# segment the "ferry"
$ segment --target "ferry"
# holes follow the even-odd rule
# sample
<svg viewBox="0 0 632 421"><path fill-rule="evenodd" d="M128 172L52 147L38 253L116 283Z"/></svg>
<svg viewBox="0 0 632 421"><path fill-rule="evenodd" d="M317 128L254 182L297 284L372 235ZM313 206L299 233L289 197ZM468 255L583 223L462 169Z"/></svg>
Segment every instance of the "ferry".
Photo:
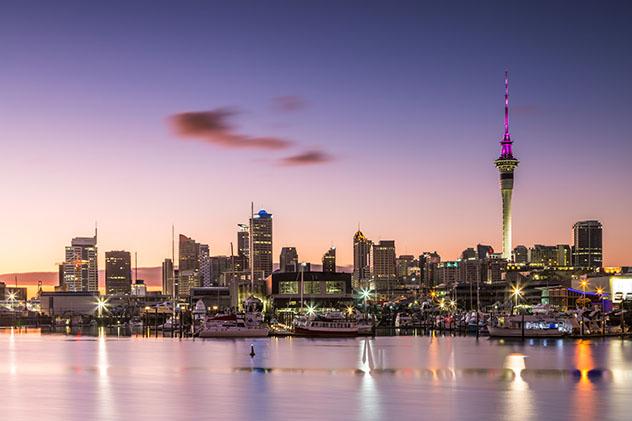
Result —
<svg viewBox="0 0 632 421"><path fill-rule="evenodd" d="M336 337L354 337L365 333L361 333L358 323L355 319L345 318L343 314L339 312L331 312L323 315L303 316L297 316L293 322L294 335L301 336ZM363 330L366 331L366 326Z"/></svg>
<svg viewBox="0 0 632 421"><path fill-rule="evenodd" d="M538 315L516 315L512 316L507 316L499 317L497 325L488 325L489 337L514 337L537 338L561 338L572 333L572 326L565 320L559 318L545 317Z"/></svg>

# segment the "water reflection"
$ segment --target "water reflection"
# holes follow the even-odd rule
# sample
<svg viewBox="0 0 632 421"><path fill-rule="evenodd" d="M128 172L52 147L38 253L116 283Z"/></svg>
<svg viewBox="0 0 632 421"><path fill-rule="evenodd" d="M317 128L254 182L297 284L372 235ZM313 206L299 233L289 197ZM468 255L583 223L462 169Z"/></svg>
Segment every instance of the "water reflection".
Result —
<svg viewBox="0 0 632 421"><path fill-rule="evenodd" d="M513 353L506 356L504 366L506 373L510 375L509 389L508 396L506 400L505 415L505 419L518 420L522 420L531 418L533 411L533 397L528 384L522 377L522 373L526 370L526 356L522 354Z"/></svg>
<svg viewBox="0 0 632 421"><path fill-rule="evenodd" d="M316 419L416 419L420 418L485 419L569 418L596 417L625 419L628 414L626 397L632 395L632 344L618 340L590 342L525 341L511 342L448 336L390 337L320 340L297 338L275 338L252 340L188 340L107 336L108 331L99 331L97 337L41 335L37 332L22 334L0 334L0 374L6 377L0 399L4 419L29 420L22 397L33 397L38 405L49 401L47 419L123 419L129 414L141 414L140 418L153 420L194 418L257 419L311 418ZM248 356L251 342L256 348L255 358Z"/></svg>

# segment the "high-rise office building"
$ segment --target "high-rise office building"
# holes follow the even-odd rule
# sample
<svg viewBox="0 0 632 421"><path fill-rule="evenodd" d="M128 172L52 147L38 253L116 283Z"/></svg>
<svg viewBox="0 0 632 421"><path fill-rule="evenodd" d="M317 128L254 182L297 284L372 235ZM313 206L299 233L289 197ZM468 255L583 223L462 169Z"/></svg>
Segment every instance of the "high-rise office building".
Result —
<svg viewBox="0 0 632 421"><path fill-rule="evenodd" d="M239 256L244 267L248 267L249 245L249 234L249 226L246 224L238 224L237 239L237 252Z"/></svg>
<svg viewBox="0 0 632 421"><path fill-rule="evenodd" d="M476 248L477 252L478 259L482 259L482 260L490 258L494 252L493 248L489 245L477 244Z"/></svg>
<svg viewBox="0 0 632 421"><path fill-rule="evenodd" d="M441 258L436 251L432 252L426 252L422 253L419 257L419 265L421 273L421 284L425 287L429 288L435 285L435 274L437 266L441 261Z"/></svg>
<svg viewBox="0 0 632 421"><path fill-rule="evenodd" d="M171 296L175 295L174 287L175 279L174 268L172 259L166 258L162 264L162 292L164 295Z"/></svg>
<svg viewBox="0 0 632 421"><path fill-rule="evenodd" d="M586 221L580 221L574 224L573 228L574 238L574 244L572 254L573 262L573 266L580 267L588 267L597 268L603 266L602 230L603 231L602 224L596 220L588 220Z"/></svg>
<svg viewBox="0 0 632 421"><path fill-rule="evenodd" d="M280 272L298 272L299 266L298 259L298 255L295 247L283 247L281 250L279 262L280 262L279 267Z"/></svg>
<svg viewBox="0 0 632 421"><path fill-rule="evenodd" d="M198 287L200 286L199 266L199 244L193 239L181 234L179 236L179 262L178 269L179 273L178 286L178 295L181 297L189 297L191 288Z"/></svg>
<svg viewBox="0 0 632 421"><path fill-rule="evenodd" d="M131 268L131 254L127 251L109 251L105 253L105 272L106 294L124 294L129 295L131 292L132 277Z"/></svg>
<svg viewBox="0 0 632 421"><path fill-rule="evenodd" d="M504 133L503 138L500 142L501 146L501 152L499 158L495 160L495 165L499 171L502 203L502 215L503 219L502 228L502 257L506 260L511 260L512 246L512 213L511 206L514 181L514 171L520 162L513 156L512 147L513 142L509 130L509 105L508 82L507 72L505 72L505 102Z"/></svg>
<svg viewBox="0 0 632 421"><path fill-rule="evenodd" d="M415 259L414 255L400 255L396 260L396 265L397 279L404 281L408 281L412 276L412 269L414 265Z"/></svg>
<svg viewBox="0 0 632 421"><path fill-rule="evenodd" d="M395 286L394 282L397 278L396 254L395 241L391 240L382 240L378 243L372 245L372 255L371 259L372 265L372 274L377 291L387 292L390 296L391 289Z"/></svg>
<svg viewBox="0 0 632 421"><path fill-rule="evenodd" d="M95 231L95 237L81 237L73 238L71 242L71 246L66 246L65 251L64 271L63 280L63 286L66 291L98 291L98 275L97 236Z"/></svg>
<svg viewBox="0 0 632 421"><path fill-rule="evenodd" d="M367 288L367 284L371 277L371 270L370 259L372 242L359 230L353 236L354 266L353 277L352 277L355 288L363 287Z"/></svg>
<svg viewBox="0 0 632 421"><path fill-rule="evenodd" d="M322 272L332 273L336 272L336 247L332 247L322 256Z"/></svg>
<svg viewBox="0 0 632 421"><path fill-rule="evenodd" d="M209 287L213 285L211 278L210 255L210 250L208 244L198 244L198 256L199 278L199 282L200 286L205 287Z"/></svg>
<svg viewBox="0 0 632 421"><path fill-rule="evenodd" d="M462 252L461 257L462 260L468 260L477 259L478 257L477 251L473 248L467 248Z"/></svg>
<svg viewBox="0 0 632 421"><path fill-rule="evenodd" d="M557 266L567 267L572 265L572 258L571 247L566 244L560 244L556 246L557 252Z"/></svg>
<svg viewBox="0 0 632 421"><path fill-rule="evenodd" d="M273 241L273 222L272 215L264 210L260 210L250 221L250 226L252 242L252 250L251 263L255 276L262 273L265 278L272 273L273 267L272 257Z"/></svg>

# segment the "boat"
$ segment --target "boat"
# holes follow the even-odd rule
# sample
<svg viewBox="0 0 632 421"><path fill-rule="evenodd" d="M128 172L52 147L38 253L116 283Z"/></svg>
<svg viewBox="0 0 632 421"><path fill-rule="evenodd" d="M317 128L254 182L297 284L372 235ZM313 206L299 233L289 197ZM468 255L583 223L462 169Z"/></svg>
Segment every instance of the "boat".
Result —
<svg viewBox="0 0 632 421"><path fill-rule="evenodd" d="M562 338L572 332L572 326L564 318L539 315L515 315L511 316L503 316L499 317L496 324L488 325L489 337L514 337L537 338Z"/></svg>
<svg viewBox="0 0 632 421"><path fill-rule="evenodd" d="M246 319L243 315L235 314L222 314L208 317L207 317L198 335L201 338L244 337L244 338L257 337L266 337L269 333L269 329L265 324L259 323L252 323L252 319Z"/></svg>
<svg viewBox="0 0 632 421"><path fill-rule="evenodd" d="M414 321L413 317L408 314L399 312L396 316L395 321L395 328L412 328L414 325Z"/></svg>
<svg viewBox="0 0 632 421"><path fill-rule="evenodd" d="M335 337L354 337L360 334L360 329L358 323L355 319L345 318L342 313L337 311L320 315L302 316L297 316L293 322L293 327L295 335L300 336Z"/></svg>
<svg viewBox="0 0 632 421"><path fill-rule="evenodd" d="M263 322L263 314L259 311L262 307L261 301L253 297L249 297L245 303L246 313L224 314L219 314L210 316L206 316L198 333L199 338L244 338L265 337L269 335L270 331L269 327Z"/></svg>

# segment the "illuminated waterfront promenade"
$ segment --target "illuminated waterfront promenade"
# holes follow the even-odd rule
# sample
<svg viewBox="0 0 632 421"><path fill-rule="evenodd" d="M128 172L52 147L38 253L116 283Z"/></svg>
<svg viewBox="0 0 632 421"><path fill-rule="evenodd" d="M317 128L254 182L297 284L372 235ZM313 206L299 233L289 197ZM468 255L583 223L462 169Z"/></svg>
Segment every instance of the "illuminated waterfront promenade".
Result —
<svg viewBox="0 0 632 421"><path fill-rule="evenodd" d="M618 339L601 340L544 340L508 341L446 336L402 336L349 339L313 340L301 338L269 338L253 340L179 340L163 338L43 335L36 329L21 335L9 329L0 333L0 377L3 386L0 400L4 419L28 420L33 418L24 403L37 401L40 418L53 420L84 419L108 420L129 417L136 419L288 419L297 417L315 419L460 419L625 419L629 414L629 397L632 393L632 342ZM251 343L257 355L249 357Z"/></svg>

